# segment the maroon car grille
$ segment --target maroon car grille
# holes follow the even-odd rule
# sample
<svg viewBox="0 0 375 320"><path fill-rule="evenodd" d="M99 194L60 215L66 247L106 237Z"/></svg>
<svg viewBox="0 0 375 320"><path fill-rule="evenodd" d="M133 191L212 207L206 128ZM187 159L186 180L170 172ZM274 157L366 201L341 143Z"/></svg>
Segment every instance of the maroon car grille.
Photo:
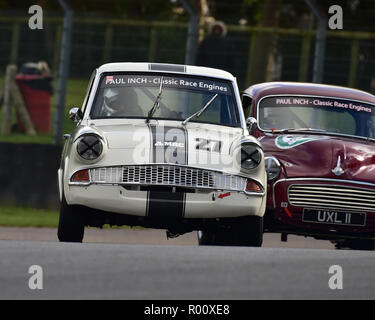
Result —
<svg viewBox="0 0 375 320"><path fill-rule="evenodd" d="M291 205L302 207L318 207L342 209L361 211L368 211L375 212L375 190L362 188L332 185L304 184L297 184L295 185L291 185L288 190L288 198Z"/></svg>

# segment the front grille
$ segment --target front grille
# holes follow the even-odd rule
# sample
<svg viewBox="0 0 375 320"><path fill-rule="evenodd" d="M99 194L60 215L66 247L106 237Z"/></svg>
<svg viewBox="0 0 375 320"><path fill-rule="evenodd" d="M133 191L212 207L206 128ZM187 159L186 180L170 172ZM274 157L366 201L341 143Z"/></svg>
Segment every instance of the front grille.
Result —
<svg viewBox="0 0 375 320"><path fill-rule="evenodd" d="M375 212L375 191L370 189L356 188L344 186L330 185L318 185L314 184L310 185L300 184L302 185L292 185L289 187L288 194L290 204L302 207L318 207L342 209L362 211L370 211Z"/></svg>
<svg viewBox="0 0 375 320"><path fill-rule="evenodd" d="M91 182L93 183L139 185L158 185L182 187L193 188L202 188L238 191L244 191L247 183L247 179L239 176L225 174L209 170L194 168L169 165L136 165L132 166L125 166L107 167L90 169Z"/></svg>

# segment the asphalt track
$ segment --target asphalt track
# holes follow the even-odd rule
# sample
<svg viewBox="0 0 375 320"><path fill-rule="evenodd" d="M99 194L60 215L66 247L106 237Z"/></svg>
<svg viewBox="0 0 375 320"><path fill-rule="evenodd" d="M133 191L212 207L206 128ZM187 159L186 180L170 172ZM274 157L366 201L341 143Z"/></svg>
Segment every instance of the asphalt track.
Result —
<svg viewBox="0 0 375 320"><path fill-rule="evenodd" d="M84 242L93 243L109 243L161 245L198 245L196 232L188 233L176 238L171 239L167 239L165 230L131 228L125 229L108 229L86 228L84 238ZM57 236L57 230L54 228L33 228L29 227L15 228L0 227L0 240L39 241L45 241L54 242L58 241ZM311 238L292 236L288 236L288 242L280 242L280 234L264 234L263 247L279 247L302 248L333 249L335 247L329 241L315 240Z"/></svg>
<svg viewBox="0 0 375 320"><path fill-rule="evenodd" d="M77 244L59 243L46 240L42 241L0 240L0 299L168 299L334 299L375 299L375 252L324 249L284 248L199 247L194 244L177 245L173 240L169 244L89 243ZM331 276L328 272L331 265L340 265L343 271L343 290L331 290L327 284ZM28 285L31 276L28 272L30 265L40 265L43 270L43 290L31 290ZM4 229L0 228L0 234L4 234ZM111 232L124 230L107 230ZM136 232L147 232L142 229Z"/></svg>

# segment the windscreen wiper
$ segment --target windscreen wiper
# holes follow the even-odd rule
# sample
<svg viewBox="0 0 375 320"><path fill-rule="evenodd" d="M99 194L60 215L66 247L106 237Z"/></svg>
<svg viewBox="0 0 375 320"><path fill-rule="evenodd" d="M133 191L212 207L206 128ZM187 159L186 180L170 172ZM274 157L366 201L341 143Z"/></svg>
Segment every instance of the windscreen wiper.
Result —
<svg viewBox="0 0 375 320"><path fill-rule="evenodd" d="M153 115L158 108L159 108L160 104L161 97L162 93L163 85L163 77L161 77L160 85L158 94L156 98L152 107L148 113L148 115L146 119L146 123L149 123L150 119L154 116Z"/></svg>
<svg viewBox="0 0 375 320"><path fill-rule="evenodd" d="M202 108L187 118L182 122L182 125L185 126L187 122L189 122L192 118L196 117L199 118L204 111L209 107L216 98L218 95L219 94L215 94Z"/></svg>
<svg viewBox="0 0 375 320"><path fill-rule="evenodd" d="M290 129L291 132L308 131L317 132L326 132L328 131L324 129L310 128L297 128L295 129Z"/></svg>
<svg viewBox="0 0 375 320"><path fill-rule="evenodd" d="M272 130L272 133L281 133L298 132L327 132L327 130L323 129L305 128L284 128L286 129L282 129Z"/></svg>

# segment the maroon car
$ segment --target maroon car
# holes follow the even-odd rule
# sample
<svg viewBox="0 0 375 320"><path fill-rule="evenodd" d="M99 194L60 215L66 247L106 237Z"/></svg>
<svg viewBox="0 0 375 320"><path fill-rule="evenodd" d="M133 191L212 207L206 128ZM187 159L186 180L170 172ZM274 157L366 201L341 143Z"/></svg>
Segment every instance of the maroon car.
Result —
<svg viewBox="0 0 375 320"><path fill-rule="evenodd" d="M252 132L262 143L266 157L266 166L268 178L268 188L267 209L265 217L265 230L271 232L281 232L282 240L286 241L288 234L312 236L318 239L328 239L335 243L337 248L374 249L375 240L375 96L362 91L336 86L302 83L280 82L270 82L251 86L243 92L243 105L248 115L248 124Z"/></svg>

